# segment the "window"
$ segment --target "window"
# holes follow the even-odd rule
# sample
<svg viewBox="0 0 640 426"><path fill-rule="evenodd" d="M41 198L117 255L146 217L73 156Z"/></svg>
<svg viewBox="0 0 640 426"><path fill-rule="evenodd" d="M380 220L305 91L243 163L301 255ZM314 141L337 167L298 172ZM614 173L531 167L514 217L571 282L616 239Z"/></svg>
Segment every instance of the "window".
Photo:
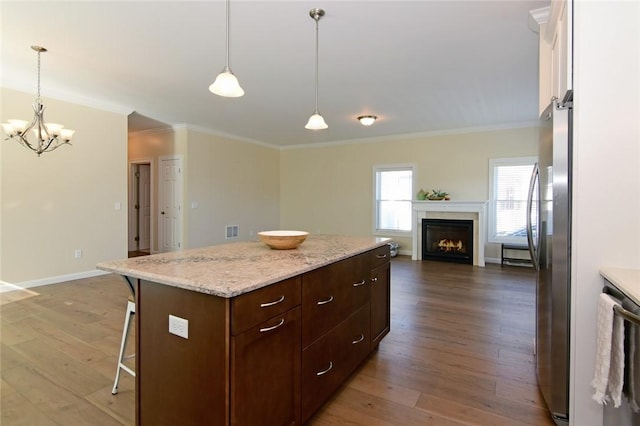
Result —
<svg viewBox="0 0 640 426"><path fill-rule="evenodd" d="M375 231L380 232L388 231L405 233L411 231L412 227L412 205L413 183L413 166L386 166L386 167L375 167Z"/></svg>
<svg viewBox="0 0 640 426"><path fill-rule="evenodd" d="M513 158L490 159L490 186L489 241L499 243L527 243L526 230L527 200L529 187L534 165L537 160L536 157L519 157Z"/></svg>

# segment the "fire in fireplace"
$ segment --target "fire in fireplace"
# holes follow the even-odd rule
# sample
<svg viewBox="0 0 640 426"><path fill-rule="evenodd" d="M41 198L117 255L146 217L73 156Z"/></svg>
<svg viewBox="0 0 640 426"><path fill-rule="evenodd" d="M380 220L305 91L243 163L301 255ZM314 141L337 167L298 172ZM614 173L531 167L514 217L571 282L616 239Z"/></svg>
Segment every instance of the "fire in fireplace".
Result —
<svg viewBox="0 0 640 426"><path fill-rule="evenodd" d="M431 219L422 219L422 259L427 260L441 260L469 264L473 264L473 220Z"/></svg>

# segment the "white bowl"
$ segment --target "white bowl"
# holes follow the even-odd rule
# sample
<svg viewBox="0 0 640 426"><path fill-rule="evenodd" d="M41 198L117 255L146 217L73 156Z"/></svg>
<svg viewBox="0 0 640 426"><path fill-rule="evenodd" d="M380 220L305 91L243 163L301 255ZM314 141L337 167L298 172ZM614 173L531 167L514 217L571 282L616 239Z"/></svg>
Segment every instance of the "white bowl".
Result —
<svg viewBox="0 0 640 426"><path fill-rule="evenodd" d="M263 231L258 233L260 240L273 249L282 250L294 249L300 245L310 233L304 231L282 230L275 230L273 231Z"/></svg>

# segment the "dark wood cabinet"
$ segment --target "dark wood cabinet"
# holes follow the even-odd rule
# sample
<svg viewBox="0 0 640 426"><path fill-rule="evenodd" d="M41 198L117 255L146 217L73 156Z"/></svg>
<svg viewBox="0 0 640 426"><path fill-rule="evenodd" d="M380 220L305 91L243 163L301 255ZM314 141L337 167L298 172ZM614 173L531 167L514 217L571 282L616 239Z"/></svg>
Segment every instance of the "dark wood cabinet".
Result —
<svg viewBox="0 0 640 426"><path fill-rule="evenodd" d="M137 292L136 423L142 425L185 424L254 425L300 425L306 422L361 363L389 330L389 247L386 245L233 298L223 298L147 281L138 280ZM167 324L169 314L188 320L188 340L167 332Z"/></svg>
<svg viewBox="0 0 640 426"><path fill-rule="evenodd" d="M377 347L380 341L390 330L390 264L387 263L376 268L371 271L371 284L370 288L371 294L371 344L372 348Z"/></svg>
<svg viewBox="0 0 640 426"><path fill-rule="evenodd" d="M329 332L308 347L303 349L302 358L302 419L305 423L366 357L370 352L370 328L369 324L370 312L370 307L368 302Z"/></svg>
<svg viewBox="0 0 640 426"><path fill-rule="evenodd" d="M302 278L302 344L303 348L309 345L329 331L354 312L356 308L365 304L370 298L368 284L370 272L368 258L366 254L347 259L304 274Z"/></svg>
<svg viewBox="0 0 640 426"><path fill-rule="evenodd" d="M371 314L371 349L376 348L381 340L390 330L390 249L387 244L370 252L371 265L370 286Z"/></svg>
<svg viewBox="0 0 640 426"><path fill-rule="evenodd" d="M231 425L262 425L267 420L270 425L277 426L300 425L300 307L296 308L268 320L232 337L231 346Z"/></svg>

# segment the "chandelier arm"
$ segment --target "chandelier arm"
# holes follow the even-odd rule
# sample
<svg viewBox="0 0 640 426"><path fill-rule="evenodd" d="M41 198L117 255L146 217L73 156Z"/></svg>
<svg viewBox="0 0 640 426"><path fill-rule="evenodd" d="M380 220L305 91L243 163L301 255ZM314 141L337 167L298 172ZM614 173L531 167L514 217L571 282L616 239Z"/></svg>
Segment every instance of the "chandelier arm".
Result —
<svg viewBox="0 0 640 426"><path fill-rule="evenodd" d="M68 145L72 146L72 144L68 141L62 141L64 142L60 142L50 148L43 150L43 152L50 152L64 145Z"/></svg>
<svg viewBox="0 0 640 426"><path fill-rule="evenodd" d="M37 102L33 104L34 113L34 117L31 123L21 132L17 132L13 138L15 139L17 136L17 140L24 146L36 152L38 150L30 143L26 137L31 130L37 125L39 120L38 107L39 103Z"/></svg>
<svg viewBox="0 0 640 426"><path fill-rule="evenodd" d="M60 146L57 144L53 146L55 147L50 148L51 144L57 139L54 137L48 137L47 141L41 140L41 143L39 149L39 153L52 151L58 146Z"/></svg>

